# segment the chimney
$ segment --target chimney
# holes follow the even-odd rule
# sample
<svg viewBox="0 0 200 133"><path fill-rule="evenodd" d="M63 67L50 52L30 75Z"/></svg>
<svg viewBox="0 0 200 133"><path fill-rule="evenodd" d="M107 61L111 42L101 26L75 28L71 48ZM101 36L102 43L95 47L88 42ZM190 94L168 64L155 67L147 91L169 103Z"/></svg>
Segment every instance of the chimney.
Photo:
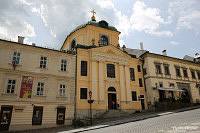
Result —
<svg viewBox="0 0 200 133"><path fill-rule="evenodd" d="M140 49L143 50L144 50L143 42L140 42Z"/></svg>
<svg viewBox="0 0 200 133"><path fill-rule="evenodd" d="M196 53L194 58L199 59L200 59L200 54L198 53Z"/></svg>
<svg viewBox="0 0 200 133"><path fill-rule="evenodd" d="M162 53L162 55L167 56L167 54L166 50L163 50Z"/></svg>
<svg viewBox="0 0 200 133"><path fill-rule="evenodd" d="M25 37L19 36L18 37L18 43L19 43L23 44L24 38Z"/></svg>

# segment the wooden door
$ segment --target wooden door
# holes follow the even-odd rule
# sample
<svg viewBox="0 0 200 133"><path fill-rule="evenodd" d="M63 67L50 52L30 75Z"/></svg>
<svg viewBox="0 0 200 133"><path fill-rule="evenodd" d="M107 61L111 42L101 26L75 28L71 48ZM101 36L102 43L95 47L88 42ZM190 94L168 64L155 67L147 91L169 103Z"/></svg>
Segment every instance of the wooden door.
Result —
<svg viewBox="0 0 200 133"><path fill-rule="evenodd" d="M8 131L9 129L10 124L12 115L12 111L13 107L11 106L6 106L4 107L5 106L1 107L0 122L0 131Z"/></svg>
<svg viewBox="0 0 200 133"><path fill-rule="evenodd" d="M112 94L110 93L108 93L108 109L112 109Z"/></svg>
<svg viewBox="0 0 200 133"><path fill-rule="evenodd" d="M146 108L145 107L144 99L141 99L141 102L142 110Z"/></svg>
<svg viewBox="0 0 200 133"><path fill-rule="evenodd" d="M57 108L57 123L56 121L57 125L63 125L65 122L65 110L67 109L63 108Z"/></svg>
<svg viewBox="0 0 200 133"><path fill-rule="evenodd" d="M33 111L32 121L32 125L41 125L42 123L43 109L43 107L39 106L34 106Z"/></svg>

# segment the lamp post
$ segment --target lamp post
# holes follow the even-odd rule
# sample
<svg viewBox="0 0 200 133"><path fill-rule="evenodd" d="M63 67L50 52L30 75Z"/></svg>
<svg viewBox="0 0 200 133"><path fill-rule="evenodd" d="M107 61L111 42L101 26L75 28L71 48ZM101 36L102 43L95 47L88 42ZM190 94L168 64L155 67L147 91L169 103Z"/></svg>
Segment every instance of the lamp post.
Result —
<svg viewBox="0 0 200 133"><path fill-rule="evenodd" d="M92 102L93 104L94 100L92 100L92 91L89 91L89 96L90 100L89 98L88 102L90 105L90 122L92 126Z"/></svg>

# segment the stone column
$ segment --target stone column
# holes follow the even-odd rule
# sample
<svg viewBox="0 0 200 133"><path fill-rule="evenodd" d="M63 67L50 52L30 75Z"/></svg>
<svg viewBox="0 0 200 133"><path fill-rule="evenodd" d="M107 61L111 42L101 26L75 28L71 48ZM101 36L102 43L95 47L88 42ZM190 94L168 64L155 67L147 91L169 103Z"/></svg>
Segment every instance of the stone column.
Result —
<svg viewBox="0 0 200 133"><path fill-rule="evenodd" d="M93 101L94 99L96 103L98 99L98 95L97 92L98 94L97 87L97 61L96 60L92 60L92 71L91 75L92 79L92 95Z"/></svg>
<svg viewBox="0 0 200 133"><path fill-rule="evenodd" d="M99 61L99 96L100 100L99 98L100 102L100 103L104 103L104 95L105 91L104 88L105 90L104 85L104 73L105 75L104 68L104 62L103 61Z"/></svg>
<svg viewBox="0 0 200 133"><path fill-rule="evenodd" d="M125 87L125 78L124 74L125 76L124 72L125 73L124 69L124 65L123 64L119 64L120 76L120 94L121 92L120 96L121 95L120 99L121 103L125 102L126 100Z"/></svg>
<svg viewBox="0 0 200 133"><path fill-rule="evenodd" d="M131 102L131 97L130 84L130 76L129 65L125 65L125 70L126 76L125 74L126 84L126 89L127 97L126 101L129 102Z"/></svg>

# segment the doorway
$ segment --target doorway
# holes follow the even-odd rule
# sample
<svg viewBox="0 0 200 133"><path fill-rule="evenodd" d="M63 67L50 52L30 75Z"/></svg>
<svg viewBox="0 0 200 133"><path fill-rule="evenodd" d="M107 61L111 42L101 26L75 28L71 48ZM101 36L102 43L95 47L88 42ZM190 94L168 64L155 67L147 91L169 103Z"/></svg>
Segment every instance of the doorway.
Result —
<svg viewBox="0 0 200 133"><path fill-rule="evenodd" d="M33 113L32 121L32 125L41 125L42 123L43 109L43 107L39 106L34 106Z"/></svg>
<svg viewBox="0 0 200 133"><path fill-rule="evenodd" d="M64 125L65 121L65 110L67 109L63 108L57 108L57 122L56 120L57 125Z"/></svg>
<svg viewBox="0 0 200 133"><path fill-rule="evenodd" d="M144 95L140 95L140 99L142 108L143 111L145 108Z"/></svg>
<svg viewBox="0 0 200 133"><path fill-rule="evenodd" d="M0 131L8 131L9 129L10 124L12 115L13 106L3 106L1 107L0 122Z"/></svg>
<svg viewBox="0 0 200 133"><path fill-rule="evenodd" d="M162 102L165 100L166 96L165 95L165 91L163 90L159 90L159 101Z"/></svg>
<svg viewBox="0 0 200 133"><path fill-rule="evenodd" d="M108 93L108 109L117 109L116 95L115 93Z"/></svg>

